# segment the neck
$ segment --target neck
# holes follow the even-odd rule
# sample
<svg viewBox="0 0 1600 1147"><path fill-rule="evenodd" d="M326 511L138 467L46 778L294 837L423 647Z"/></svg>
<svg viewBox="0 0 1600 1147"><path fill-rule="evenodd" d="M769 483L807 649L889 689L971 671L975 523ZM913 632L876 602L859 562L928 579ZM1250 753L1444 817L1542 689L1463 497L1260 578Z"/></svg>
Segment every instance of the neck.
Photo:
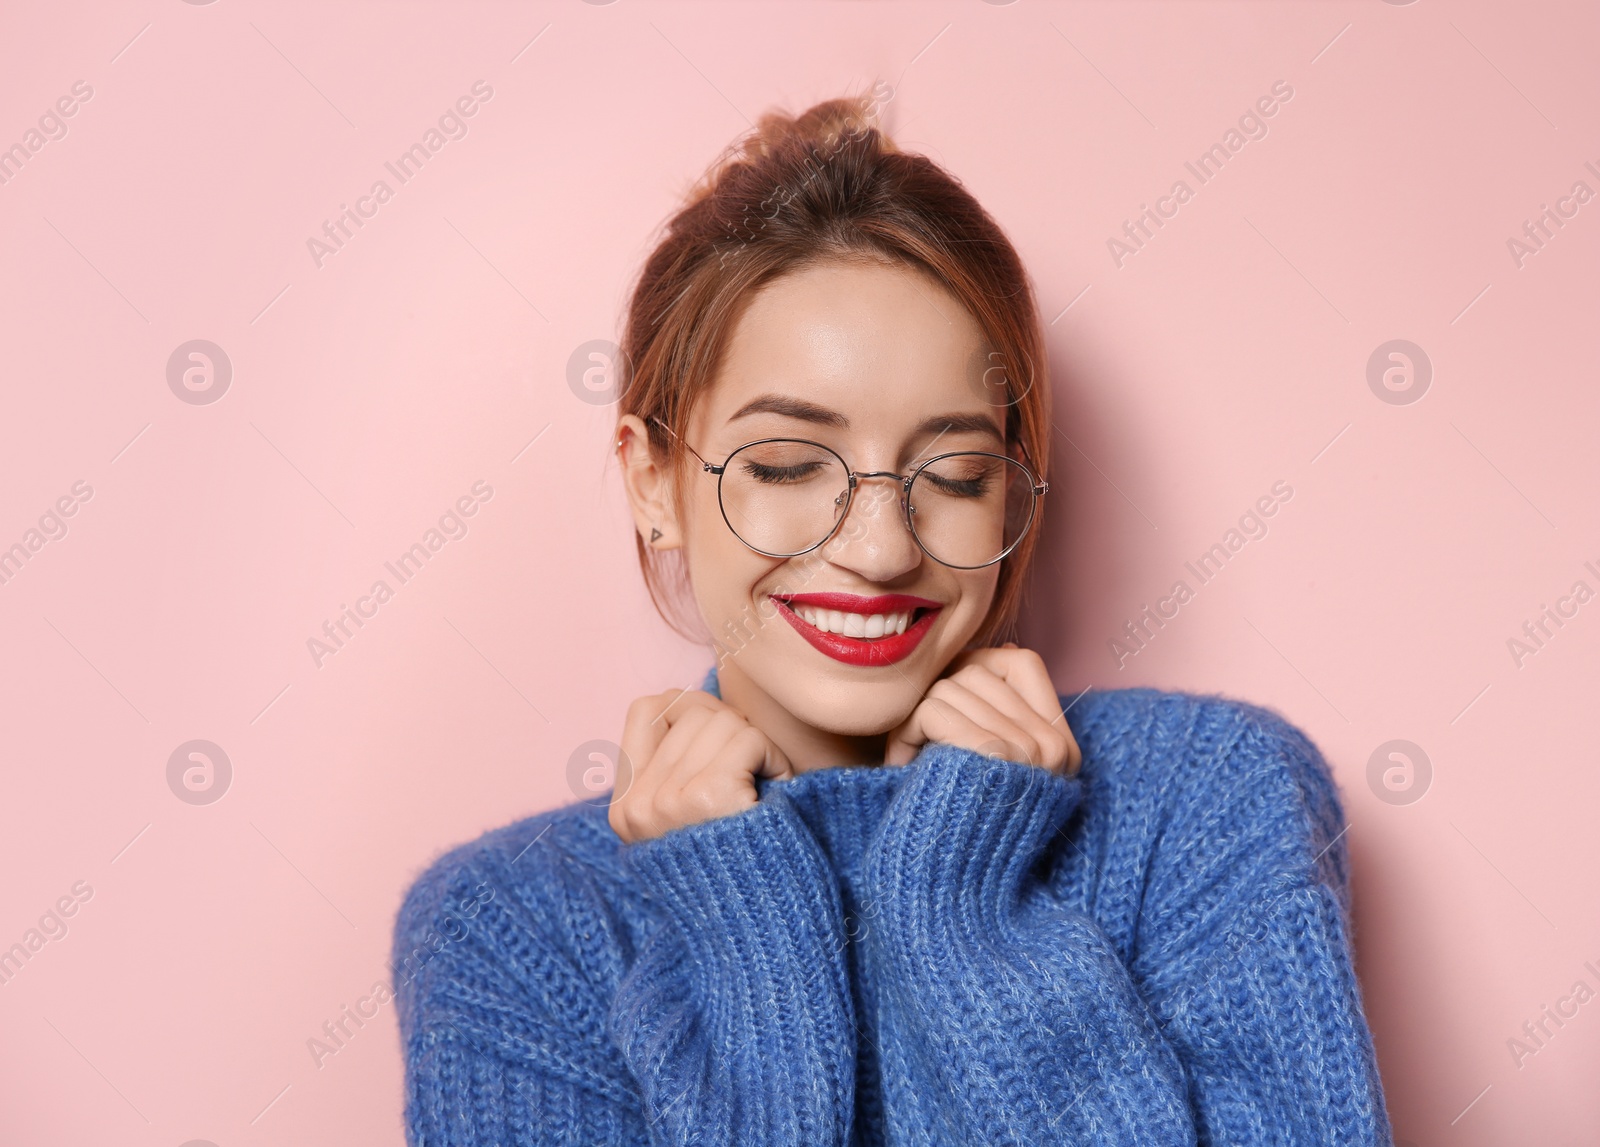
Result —
<svg viewBox="0 0 1600 1147"><path fill-rule="evenodd" d="M796 717L737 669L730 658L718 671L718 688L724 702L744 715L747 720L785 754L797 774L829 767L880 764L885 758L887 733L859 736L835 733L811 725Z"/></svg>

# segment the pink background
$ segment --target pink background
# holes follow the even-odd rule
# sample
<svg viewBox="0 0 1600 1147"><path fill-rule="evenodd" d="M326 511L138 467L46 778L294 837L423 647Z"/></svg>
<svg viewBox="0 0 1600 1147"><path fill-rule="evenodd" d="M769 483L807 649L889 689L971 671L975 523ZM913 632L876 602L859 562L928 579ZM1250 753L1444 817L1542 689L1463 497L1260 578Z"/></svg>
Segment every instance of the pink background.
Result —
<svg viewBox="0 0 1600 1147"><path fill-rule="evenodd" d="M401 1065L391 1003L319 1066L307 1042L385 977L391 922L405 887L441 848L574 797L566 762L583 742L614 739L633 696L698 680L710 657L666 631L645 600L607 437L615 409L581 401L567 382L569 356L587 340L613 338L631 277L687 183L761 111L891 83L885 119L902 144L944 162L1003 223L1037 280L1059 395L1052 513L1025 636L1047 654L1062 691L1140 684L1224 693L1277 707L1322 746L1344 790L1354 864L1358 963L1398 1138L1419 1146L1600 1141L1600 999L1585 1002L1520 1068L1508 1041L1600 966L1600 797L1592 705L1600 672L1600 603L1589 603L1519 666L1506 642L1600 563L1595 461L1599 200L1587 204L1519 267L1506 242L1580 179L1600 192L1599 16L1592 4L904 5L12 4L0 21L0 147L17 143L80 80L94 93L1 187L0 547L22 542L61 497L75 513L0 589L6 799L0 814L0 947L17 943L80 880L93 894L0 991L0 1142L64 1144L333 1144L400 1142ZM1109 643L1280 480L1294 490L1269 525L1121 668ZM1281 79L1294 97L1120 269L1106 244ZM319 268L306 245L479 80L493 88L466 126ZM1392 338L1420 345L1434 375L1421 401L1391 405L1368 388L1368 357ZM233 766L222 800L191 805L167 784L168 757L193 738L220 745ZM223 347L234 373L219 401L183 402L166 380L173 350L195 338ZM493 494L408 585L383 570L481 480ZM1392 802L1367 778L1373 750L1395 738L1421 746L1433 771ZM381 576L395 595L319 668L306 642Z"/></svg>

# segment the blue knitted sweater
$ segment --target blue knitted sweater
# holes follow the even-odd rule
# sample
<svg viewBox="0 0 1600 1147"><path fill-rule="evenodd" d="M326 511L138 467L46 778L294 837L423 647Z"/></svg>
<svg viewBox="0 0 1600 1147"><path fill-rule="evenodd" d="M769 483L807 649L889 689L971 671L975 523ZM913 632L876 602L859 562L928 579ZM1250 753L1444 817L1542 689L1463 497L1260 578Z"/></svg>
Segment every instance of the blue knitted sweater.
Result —
<svg viewBox="0 0 1600 1147"><path fill-rule="evenodd" d="M1067 713L1084 761L1074 778L933 743L907 767L842 766L757 783L758 803L738 813L624 845L608 825L608 794L518 821L440 856L412 886L398 915L392 964L405 1062L405 1118L412 1147L731 1145L750 1147L1103 1144L1391 1145L1391 1132L1352 957L1348 862L1340 797L1320 753L1302 733L1270 711L1219 697L1130 689L1085 694Z"/></svg>

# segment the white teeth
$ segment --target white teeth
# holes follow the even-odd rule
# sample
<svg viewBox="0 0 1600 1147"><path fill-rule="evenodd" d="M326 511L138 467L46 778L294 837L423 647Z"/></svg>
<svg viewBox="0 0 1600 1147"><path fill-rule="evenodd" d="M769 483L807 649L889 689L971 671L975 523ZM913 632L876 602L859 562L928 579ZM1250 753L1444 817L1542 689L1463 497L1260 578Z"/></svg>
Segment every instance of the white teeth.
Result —
<svg viewBox="0 0 1600 1147"><path fill-rule="evenodd" d="M912 620L912 611L870 615L823 609L797 603L790 606L794 612L808 623L823 631L854 638L871 640L904 633Z"/></svg>

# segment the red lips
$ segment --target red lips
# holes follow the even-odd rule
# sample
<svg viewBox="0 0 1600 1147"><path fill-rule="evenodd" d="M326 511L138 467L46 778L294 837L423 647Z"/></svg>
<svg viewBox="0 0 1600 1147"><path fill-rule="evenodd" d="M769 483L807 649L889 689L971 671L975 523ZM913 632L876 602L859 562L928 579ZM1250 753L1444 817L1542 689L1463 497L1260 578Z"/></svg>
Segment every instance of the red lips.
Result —
<svg viewBox="0 0 1600 1147"><path fill-rule="evenodd" d="M942 603L910 595L890 594L867 597L843 593L829 592L790 595L772 598L782 616L815 648L838 661L859 666L884 666L903 660L913 652L931 627L942 608ZM828 632L814 626L789 608L790 603L870 616L912 610L917 612L904 632L876 638L856 638Z"/></svg>

